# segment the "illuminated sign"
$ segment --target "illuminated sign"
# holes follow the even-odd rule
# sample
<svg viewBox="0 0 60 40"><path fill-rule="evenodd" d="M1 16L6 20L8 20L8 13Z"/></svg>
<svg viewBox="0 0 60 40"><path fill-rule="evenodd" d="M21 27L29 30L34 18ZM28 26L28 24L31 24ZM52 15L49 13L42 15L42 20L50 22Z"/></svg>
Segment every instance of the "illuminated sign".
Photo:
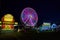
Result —
<svg viewBox="0 0 60 40"><path fill-rule="evenodd" d="M14 22L12 22L8 21L10 22L6 21L2 23L7 25L12 24L13 26Z"/></svg>
<svg viewBox="0 0 60 40"><path fill-rule="evenodd" d="M42 27L43 26L51 26L51 23L43 23Z"/></svg>

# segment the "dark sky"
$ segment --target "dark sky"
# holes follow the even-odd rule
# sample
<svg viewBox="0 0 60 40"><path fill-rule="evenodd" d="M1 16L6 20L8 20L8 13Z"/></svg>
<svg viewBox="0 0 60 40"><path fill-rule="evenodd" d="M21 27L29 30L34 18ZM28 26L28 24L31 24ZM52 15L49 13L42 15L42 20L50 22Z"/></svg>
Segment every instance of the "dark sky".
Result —
<svg viewBox="0 0 60 40"><path fill-rule="evenodd" d="M60 3L59 1L44 1L32 0L28 1L24 0L26 1L21 0L23 1L19 0L20 1L16 0L17 1L13 0L15 1L9 0L11 1L7 0L8 1L4 0L5 1L1 0L1 2L0 0L1 5L0 9L1 8L0 18L0 20L2 16L7 13L11 13L15 18L16 21L21 22L20 19L20 15L23 9L27 7L31 7L31 8L35 9L38 15L38 20L39 18L38 23L38 25L42 24L44 22L49 22L53 23L60 24L60 13L59 9L60 5L59 3Z"/></svg>

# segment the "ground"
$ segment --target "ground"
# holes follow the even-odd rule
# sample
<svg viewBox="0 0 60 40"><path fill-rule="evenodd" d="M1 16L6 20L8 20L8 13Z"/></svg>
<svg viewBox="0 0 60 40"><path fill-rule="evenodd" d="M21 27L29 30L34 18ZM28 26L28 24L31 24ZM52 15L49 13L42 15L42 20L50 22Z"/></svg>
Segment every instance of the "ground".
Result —
<svg viewBox="0 0 60 40"><path fill-rule="evenodd" d="M44 32L42 33L38 33L35 31L29 31L25 32L21 31L22 32L14 32L4 33L0 33L0 39L6 40L4 39L8 40L12 40L10 39L15 40L20 40L18 39L23 40L35 40L46 39L50 39L54 38L54 39L58 36L54 33L56 32L48 32L50 33L46 32L48 33Z"/></svg>

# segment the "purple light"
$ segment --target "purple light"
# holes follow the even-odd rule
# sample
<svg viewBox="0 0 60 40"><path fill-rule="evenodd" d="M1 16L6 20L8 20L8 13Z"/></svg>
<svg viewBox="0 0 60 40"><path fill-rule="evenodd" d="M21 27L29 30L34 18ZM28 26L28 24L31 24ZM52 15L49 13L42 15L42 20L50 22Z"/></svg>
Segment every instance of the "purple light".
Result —
<svg viewBox="0 0 60 40"><path fill-rule="evenodd" d="M26 26L35 26L38 20L38 18L37 14L35 10L29 7L28 7L24 9L21 14L21 18L23 22Z"/></svg>

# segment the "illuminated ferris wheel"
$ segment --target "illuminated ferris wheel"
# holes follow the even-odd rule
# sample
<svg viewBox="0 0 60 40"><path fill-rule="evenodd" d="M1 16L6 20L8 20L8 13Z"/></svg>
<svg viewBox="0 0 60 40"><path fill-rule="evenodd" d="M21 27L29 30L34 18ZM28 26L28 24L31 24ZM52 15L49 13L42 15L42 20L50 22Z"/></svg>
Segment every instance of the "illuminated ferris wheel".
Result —
<svg viewBox="0 0 60 40"><path fill-rule="evenodd" d="M28 7L24 9L23 10L21 14L21 18L23 23L27 26L35 26L38 20L38 16L35 10L29 7Z"/></svg>

